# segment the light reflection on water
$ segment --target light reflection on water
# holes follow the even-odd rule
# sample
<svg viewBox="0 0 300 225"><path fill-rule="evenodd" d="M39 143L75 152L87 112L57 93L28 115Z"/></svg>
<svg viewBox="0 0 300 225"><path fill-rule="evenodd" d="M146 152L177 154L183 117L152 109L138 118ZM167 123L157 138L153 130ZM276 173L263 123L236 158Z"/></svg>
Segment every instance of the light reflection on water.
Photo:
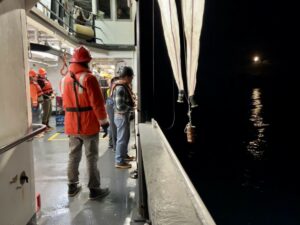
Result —
<svg viewBox="0 0 300 225"><path fill-rule="evenodd" d="M263 105L261 99L261 92L259 88L254 88L252 92L251 100L252 99L251 115L249 120L251 121L254 128L254 139L250 140L246 147L248 152L253 155L254 158L258 160L262 159L263 155L264 155L266 142L265 137L265 129L270 125L265 123L264 122L264 118L263 120L262 113Z"/></svg>

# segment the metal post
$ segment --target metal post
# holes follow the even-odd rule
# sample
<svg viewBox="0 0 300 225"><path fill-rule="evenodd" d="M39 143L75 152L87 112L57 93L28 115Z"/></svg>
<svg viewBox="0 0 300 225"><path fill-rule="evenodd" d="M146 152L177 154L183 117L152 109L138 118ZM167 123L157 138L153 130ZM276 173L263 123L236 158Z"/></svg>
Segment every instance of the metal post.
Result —
<svg viewBox="0 0 300 225"><path fill-rule="evenodd" d="M136 219L136 222L142 221L146 222L149 217L148 215L147 202L147 195L146 190L145 177L143 167L142 151L141 147L140 140L138 125L136 127L136 145L137 155L138 189L139 193L138 204L138 212L141 218L140 220ZM136 18L136 30L137 52L137 80L138 102L138 109L136 114L137 116L137 124L141 123L141 69L140 64L141 62L140 57L141 59L140 46L140 12L140 2L136 0L136 7L137 11Z"/></svg>
<svg viewBox="0 0 300 225"><path fill-rule="evenodd" d="M98 1L96 0L92 0L92 13L95 15L97 15L98 7Z"/></svg>
<svg viewBox="0 0 300 225"><path fill-rule="evenodd" d="M138 101L138 123L142 122L141 121L141 79L140 72L141 74L140 63L141 63L140 56L141 58L140 51L140 16L139 1L136 1L136 11L137 9L136 16L136 33L137 51L137 83Z"/></svg>
<svg viewBox="0 0 300 225"><path fill-rule="evenodd" d="M140 137L138 129L138 125L136 130L138 132L136 135L136 141L137 159L137 163L138 183L138 210L137 208L138 214L134 219L133 217L134 222L147 222L149 217L148 212L147 192L143 165L142 149L141 148Z"/></svg>

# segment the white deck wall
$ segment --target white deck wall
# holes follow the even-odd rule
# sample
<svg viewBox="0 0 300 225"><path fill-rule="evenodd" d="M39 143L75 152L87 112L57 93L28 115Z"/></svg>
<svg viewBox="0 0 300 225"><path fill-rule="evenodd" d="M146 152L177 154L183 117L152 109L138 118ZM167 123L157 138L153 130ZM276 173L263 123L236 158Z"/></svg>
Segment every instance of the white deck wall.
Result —
<svg viewBox="0 0 300 225"><path fill-rule="evenodd" d="M0 147L8 144L22 137L26 134L31 122L31 113L29 104L29 82L27 74L28 68L28 50L26 23L26 15L25 8L27 3L31 5L33 1L27 2L24 0L4 0L0 2L0 102L1 106L0 115ZM35 199L32 146L30 142L26 142L0 155L0 225L6 225L10 224L19 225L25 225L35 213ZM24 170L29 179L29 183L22 185L20 183L20 175Z"/></svg>
<svg viewBox="0 0 300 225"><path fill-rule="evenodd" d="M0 100L1 104L0 129L0 146L7 144L16 139L24 135L28 127L27 101L29 98L26 93L26 88L28 88L29 84L28 78L25 71L28 70L27 61L28 56L27 49L27 37L25 19L25 10L19 9L15 9L5 13L0 14L0 30L1 30L0 41L1 54L0 55ZM8 2L12 2L7 0L0 4L0 13L2 9L2 4ZM16 7L20 8L21 7L20 3L16 3ZM18 2L20 1L14 0L14 2Z"/></svg>

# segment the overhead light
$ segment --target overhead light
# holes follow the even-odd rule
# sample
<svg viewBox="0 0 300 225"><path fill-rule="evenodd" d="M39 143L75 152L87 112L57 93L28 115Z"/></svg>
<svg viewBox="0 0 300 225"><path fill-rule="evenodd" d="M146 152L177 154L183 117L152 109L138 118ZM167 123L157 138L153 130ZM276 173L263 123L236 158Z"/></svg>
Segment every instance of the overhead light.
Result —
<svg viewBox="0 0 300 225"><path fill-rule="evenodd" d="M74 48L71 47L70 49L70 53L72 56L74 52Z"/></svg>
<svg viewBox="0 0 300 225"><path fill-rule="evenodd" d="M49 67L56 67L59 65L57 63L53 64L51 64L41 61L29 59L28 61L31 63L37 64Z"/></svg>
<svg viewBox="0 0 300 225"><path fill-rule="evenodd" d="M44 59L45 58L52 59L53 61L57 61L58 59L58 57L52 54L45 52L35 51L31 51L32 54L36 56L40 56L39 57Z"/></svg>
<svg viewBox="0 0 300 225"><path fill-rule="evenodd" d="M60 46L54 44L50 46L55 49L60 51L61 50Z"/></svg>

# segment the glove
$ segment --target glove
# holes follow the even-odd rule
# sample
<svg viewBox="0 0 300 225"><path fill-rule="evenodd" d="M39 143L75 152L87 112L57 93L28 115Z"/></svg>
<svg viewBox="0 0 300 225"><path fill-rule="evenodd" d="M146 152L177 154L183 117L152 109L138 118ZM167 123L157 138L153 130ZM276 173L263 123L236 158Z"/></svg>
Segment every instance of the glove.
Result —
<svg viewBox="0 0 300 225"><path fill-rule="evenodd" d="M101 124L102 130L103 128L103 133L104 133L102 137L103 138L104 138L108 135L108 131L109 123L107 122L108 123Z"/></svg>

